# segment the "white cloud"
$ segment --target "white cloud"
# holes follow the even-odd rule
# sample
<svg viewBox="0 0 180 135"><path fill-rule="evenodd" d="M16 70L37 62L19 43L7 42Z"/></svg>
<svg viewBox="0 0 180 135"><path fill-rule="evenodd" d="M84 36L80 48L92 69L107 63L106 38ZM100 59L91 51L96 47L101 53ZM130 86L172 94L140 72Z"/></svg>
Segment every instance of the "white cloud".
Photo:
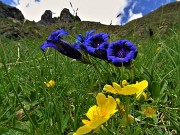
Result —
<svg viewBox="0 0 180 135"><path fill-rule="evenodd" d="M135 19L140 18L143 16L142 13L135 14L131 13L133 12L131 11L130 17L128 21L126 22L129 22Z"/></svg>
<svg viewBox="0 0 180 135"><path fill-rule="evenodd" d="M19 0L19 5L16 6L17 8L21 10L26 19L30 20L39 21L41 19L41 15L46 11L44 10L51 10L52 12L58 14L55 16L59 16L61 11L64 7L68 7L68 2L62 2L65 0L43 0L40 2L36 2L33 0Z"/></svg>
<svg viewBox="0 0 180 135"><path fill-rule="evenodd" d="M72 14L74 13L71 7L69 2L71 2L75 11L78 7L78 10L77 15L82 19L80 20L89 21L93 21L100 22L103 24L110 24L110 23L112 19L112 24L116 24L119 19L120 18L116 18L116 16L118 13L118 12L123 10L123 8L127 5L127 1L129 0L111 0L113 1L106 0L108 1L100 0L90 0L92 1L86 0L68 0L70 1L64 0L42 0L39 2L35 2L35 0L15 0L13 1L17 3L19 1L19 5L15 6L20 9L24 15L26 19L30 20L39 21L41 17L45 10L51 10L54 14L55 12L54 16L59 16L63 8L68 8Z"/></svg>
<svg viewBox="0 0 180 135"><path fill-rule="evenodd" d="M129 18L127 22L129 22L135 19L140 18L143 16L142 13L139 13L135 14L131 11L133 11L133 9L130 9L129 12Z"/></svg>
<svg viewBox="0 0 180 135"><path fill-rule="evenodd" d="M138 3L137 1L129 0L127 0L126 4L123 8L121 12L122 16L119 17L119 24L124 25L130 21L135 20L133 19L141 18L143 15L143 13L139 13L135 14L133 12L134 9ZM129 14L125 13L125 10L124 10L126 6L127 7L131 5L129 4L132 4L131 7L128 12L129 12ZM128 20L126 22L122 23L122 17L128 17ZM141 8L143 8L142 6Z"/></svg>
<svg viewBox="0 0 180 135"><path fill-rule="evenodd" d="M83 0L83 2L80 0L79 1L75 0L71 0L71 1L75 8L78 8L78 14L82 20L84 20L95 21L100 22L104 24L110 24L110 23L112 19L112 24L116 24L118 20L116 17L119 11L123 9L126 4L127 0L111 0L113 1L106 0L108 1L102 0L90 0L92 1L87 0Z"/></svg>
<svg viewBox="0 0 180 135"><path fill-rule="evenodd" d="M135 14L132 12L135 7L137 3L136 1L132 6L132 7L129 11L129 18L127 22L129 22L135 19L140 18L143 16L143 15L144 14L140 13Z"/></svg>

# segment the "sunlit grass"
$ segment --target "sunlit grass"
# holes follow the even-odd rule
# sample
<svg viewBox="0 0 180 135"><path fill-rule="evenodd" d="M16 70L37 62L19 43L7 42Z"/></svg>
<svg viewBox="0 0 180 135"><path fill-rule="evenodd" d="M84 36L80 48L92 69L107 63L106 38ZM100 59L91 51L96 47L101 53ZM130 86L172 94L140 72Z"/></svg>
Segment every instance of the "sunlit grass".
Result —
<svg viewBox="0 0 180 135"><path fill-rule="evenodd" d="M114 98L119 97L124 106L125 112L123 116L120 111L106 123L102 129L93 134L122 134L126 135L133 134L137 135L152 134L169 134L180 133L179 124L180 119L179 108L180 104L179 100L180 90L180 53L180 43L179 32L173 31L166 36L153 37L141 41L137 41L132 36L131 41L137 44L139 53L137 57L133 62L131 67L127 69L114 66L99 59L90 58L94 64L84 64L62 55L53 49L48 49L45 54L40 50L40 46L46 39L36 39L26 38L16 42L5 38L1 36L0 43L0 116L0 132L4 135L19 135L28 134L33 135L37 134L42 135L56 135L73 134L82 124L81 120L86 118L85 114L90 107L96 104L95 98L98 92L102 92L105 84L112 84L112 82L121 83L122 80L127 80L132 83L143 80L147 80L149 84L145 92L147 93L147 101L136 101L133 95L128 97L112 95ZM151 118L147 118L142 112L149 107L153 107L156 111L155 117ZM121 124L128 114L132 114L135 121L132 125L128 124L124 126ZM51 80L55 81L55 87L48 87L43 83ZM73 42L76 36L72 34L69 40ZM111 37L111 42L119 37Z"/></svg>

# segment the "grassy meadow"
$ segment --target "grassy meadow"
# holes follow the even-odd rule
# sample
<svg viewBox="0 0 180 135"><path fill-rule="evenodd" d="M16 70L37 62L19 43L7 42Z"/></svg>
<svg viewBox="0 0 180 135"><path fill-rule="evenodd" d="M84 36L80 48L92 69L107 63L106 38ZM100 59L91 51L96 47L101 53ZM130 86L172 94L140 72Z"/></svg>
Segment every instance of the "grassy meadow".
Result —
<svg viewBox="0 0 180 135"><path fill-rule="evenodd" d="M133 60L131 66L127 68L123 67L117 67L100 59L89 56L91 64L85 64L76 60L72 59L61 54L56 50L51 48L47 49L45 53L41 51L40 46L46 39L50 33L49 31L44 34L42 38L36 37L26 37L16 41L1 36L0 39L0 124L0 135L72 135L79 127L83 126L82 119L88 119L86 115L89 108L96 104L96 98L97 94L102 92L107 95L120 99L120 106L114 115L97 129L90 132L89 134L106 135L167 135L180 134L180 75L180 34L179 27L172 28L166 34L162 35L161 34L142 39L131 36L126 38L136 45L138 49L138 54L135 60ZM108 93L103 90L105 84L112 85L113 81L119 84L125 79L132 84L144 80L148 80L148 86L145 90L147 98L142 97L139 101L135 97L135 95L127 96ZM77 32L71 33L67 40L73 43L78 33L85 34L86 30L77 30ZM51 80L55 81L54 87L47 87L44 82L48 82ZM112 42L120 38L113 34L108 42ZM129 120L129 114L133 117ZM122 112L122 105L123 107L123 115ZM148 113L148 108L150 109Z"/></svg>

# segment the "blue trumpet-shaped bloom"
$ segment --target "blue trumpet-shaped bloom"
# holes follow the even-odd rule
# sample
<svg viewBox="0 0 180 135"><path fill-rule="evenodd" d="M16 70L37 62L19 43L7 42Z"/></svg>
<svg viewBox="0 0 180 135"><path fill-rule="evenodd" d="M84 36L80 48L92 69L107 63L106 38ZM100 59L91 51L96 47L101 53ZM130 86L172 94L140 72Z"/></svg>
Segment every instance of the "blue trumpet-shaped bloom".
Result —
<svg viewBox="0 0 180 135"><path fill-rule="evenodd" d="M91 30L89 33L87 30L86 35L86 36L81 35L83 34L78 34L77 39L76 37L76 41L73 45L76 49L85 51L86 49L85 45L84 44L84 43L88 38L94 34L95 30Z"/></svg>
<svg viewBox="0 0 180 135"><path fill-rule="evenodd" d="M48 38L46 42L44 42L41 46L41 50L44 51L45 51L46 48L50 47L55 49L61 53L71 58L76 59L81 59L82 55L78 50L73 47L70 43L64 40L62 36L64 35L68 35L68 32L62 29L58 30L57 30L52 33L51 34Z"/></svg>
<svg viewBox="0 0 180 135"><path fill-rule="evenodd" d="M110 62L116 66L129 66L132 60L136 58L138 52L136 46L137 45L135 45L129 41L127 40L117 40L116 42L112 42L108 47L107 52L107 57Z"/></svg>
<svg viewBox="0 0 180 135"><path fill-rule="evenodd" d="M77 49L82 50L87 53L95 57L96 57L107 60L107 55L106 50L108 46L109 45L107 41L109 38L109 34L105 33L100 33L94 34L95 31L93 30L89 31L91 32L86 32L86 36L85 37L80 34L77 37L77 41L72 45Z"/></svg>

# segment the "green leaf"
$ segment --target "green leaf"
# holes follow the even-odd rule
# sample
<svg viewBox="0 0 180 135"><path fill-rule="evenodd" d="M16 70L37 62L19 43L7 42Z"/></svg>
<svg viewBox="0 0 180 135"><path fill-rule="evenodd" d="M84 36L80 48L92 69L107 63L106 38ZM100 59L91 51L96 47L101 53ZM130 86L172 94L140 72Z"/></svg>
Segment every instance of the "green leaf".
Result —
<svg viewBox="0 0 180 135"><path fill-rule="evenodd" d="M29 132L22 129L13 127L8 127L11 129L15 131L17 131L26 135L33 135L33 134Z"/></svg>
<svg viewBox="0 0 180 135"><path fill-rule="evenodd" d="M162 80L160 87L161 87L161 91L160 94L163 94L168 85L168 82L164 80L163 82Z"/></svg>
<svg viewBox="0 0 180 135"><path fill-rule="evenodd" d="M1 135L8 132L9 130L9 129L5 127L1 127L0 125L0 135Z"/></svg>
<svg viewBox="0 0 180 135"><path fill-rule="evenodd" d="M67 113L64 118L62 122L62 132L64 132L67 127L68 122L70 117L68 113Z"/></svg>
<svg viewBox="0 0 180 135"><path fill-rule="evenodd" d="M156 99L160 97L161 88L160 90L160 84L156 81L152 81L152 96L155 100Z"/></svg>

